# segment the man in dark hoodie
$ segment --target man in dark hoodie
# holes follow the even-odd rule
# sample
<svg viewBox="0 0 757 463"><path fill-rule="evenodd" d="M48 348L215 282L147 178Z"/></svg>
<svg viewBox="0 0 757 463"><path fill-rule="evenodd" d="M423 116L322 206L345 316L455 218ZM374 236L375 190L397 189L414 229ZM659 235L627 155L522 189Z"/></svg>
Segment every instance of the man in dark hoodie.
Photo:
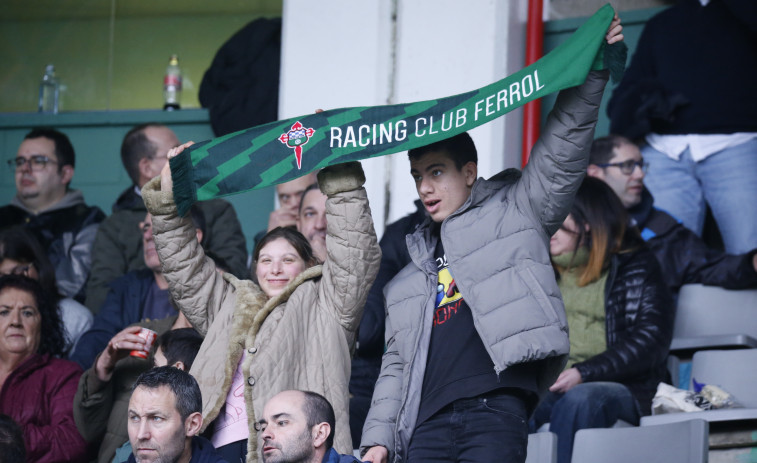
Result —
<svg viewBox="0 0 757 463"><path fill-rule="evenodd" d="M66 135L56 130L48 128L38 128L29 132L19 147L15 159L7 161L15 173L16 195L8 205L0 208L0 229L21 225L34 234L47 253L54 267L58 288L61 295L83 301L85 288L92 260L91 251L99 223L106 218L99 208L86 205L81 191L69 189L74 174L75 160L74 148Z"/></svg>
<svg viewBox="0 0 757 463"><path fill-rule="evenodd" d="M138 225L144 218L147 211L141 197L141 187L158 174L167 161L167 153L169 149L180 144L176 134L168 127L153 122L134 127L125 135L121 149L122 162L133 183L119 197L113 207L113 213L102 224L95 239L93 248L92 275L87 288L86 306L96 314L104 302L111 282L130 271L145 268L142 250L142 241L136 232ZM205 247L208 251L236 276L246 277L247 250L245 238L233 207L226 201L218 199L197 203L206 221Z"/></svg>

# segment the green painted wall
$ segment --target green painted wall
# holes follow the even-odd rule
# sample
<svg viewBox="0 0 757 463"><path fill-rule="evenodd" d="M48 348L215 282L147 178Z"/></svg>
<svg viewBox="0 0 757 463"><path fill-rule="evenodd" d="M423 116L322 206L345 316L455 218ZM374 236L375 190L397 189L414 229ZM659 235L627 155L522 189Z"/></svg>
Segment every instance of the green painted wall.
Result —
<svg viewBox="0 0 757 463"><path fill-rule="evenodd" d="M69 135L77 153L77 165L72 187L82 190L88 203L96 205L109 214L117 195L131 183L121 164L119 153L122 136L135 124L152 121L162 122L171 127L182 141L200 141L212 138L207 111L200 108L197 94L202 77L220 46L247 23L261 16L281 16L282 0L159 0L2 0L0 13L0 111L0 204L7 204L15 193L13 174L4 161L14 157L25 133L35 126L53 126ZM227 198L235 207L250 247L255 233L265 227L273 202L272 188ZM169 56L177 52L184 75L183 111L163 113L162 83ZM61 115L36 114L39 83L47 63L53 63L61 83Z"/></svg>
<svg viewBox="0 0 757 463"><path fill-rule="evenodd" d="M163 108L162 83L169 56L177 52L184 77L184 89L181 102L184 108L199 108L198 91L202 77L220 46L237 31L250 21L260 16L250 6L245 14L191 15L150 17L142 16L115 17L112 29L110 18L74 18L27 20L4 19L0 14L0 63L0 112L33 112L37 110L39 84L46 64L53 63L63 86L60 104L63 111L144 109ZM280 16L281 5L279 1L277 13L275 3L264 10L268 16Z"/></svg>

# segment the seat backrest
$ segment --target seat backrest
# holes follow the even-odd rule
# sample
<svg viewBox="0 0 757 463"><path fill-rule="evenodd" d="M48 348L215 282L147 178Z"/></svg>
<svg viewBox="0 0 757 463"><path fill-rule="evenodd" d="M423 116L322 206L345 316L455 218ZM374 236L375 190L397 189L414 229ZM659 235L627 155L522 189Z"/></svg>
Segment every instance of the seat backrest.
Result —
<svg viewBox="0 0 757 463"><path fill-rule="evenodd" d="M673 338L684 338L702 336L740 334L745 334L757 339L757 293L757 289L737 290L727 290L719 287L690 284L681 287L678 298Z"/></svg>
<svg viewBox="0 0 757 463"><path fill-rule="evenodd" d="M757 408L757 397L754 392L757 384L757 349L739 349L737 350L718 350L698 351L693 355L691 373L692 379L700 383L716 385L733 395L744 407Z"/></svg>
<svg viewBox="0 0 757 463"><path fill-rule="evenodd" d="M709 426L705 420L689 420L669 424L635 427L579 430L575 436L572 463L640 463L703 463L707 462Z"/></svg>
<svg viewBox="0 0 757 463"><path fill-rule="evenodd" d="M528 439L527 454L526 463L557 463L557 434L550 432L540 432L538 433L529 434Z"/></svg>

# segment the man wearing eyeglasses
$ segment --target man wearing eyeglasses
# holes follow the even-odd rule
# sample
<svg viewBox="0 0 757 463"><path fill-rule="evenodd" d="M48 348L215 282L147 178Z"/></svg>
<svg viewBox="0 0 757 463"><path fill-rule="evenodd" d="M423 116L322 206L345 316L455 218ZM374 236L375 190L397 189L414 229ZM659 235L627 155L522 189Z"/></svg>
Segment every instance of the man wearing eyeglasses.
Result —
<svg viewBox="0 0 757 463"><path fill-rule="evenodd" d="M55 269L58 288L61 294L83 302L85 285L91 267L91 249L98 225L106 217L99 208L87 205L81 192L70 188L75 166L75 152L67 136L59 131L47 128L37 128L28 133L19 147L16 157L7 163L15 173L16 195L9 204L0 209L0 228L7 228L17 225L22 225L34 234L46 250Z"/></svg>
<svg viewBox="0 0 757 463"><path fill-rule="evenodd" d="M644 179L647 166L638 147L624 136L610 135L593 141L587 174L602 180L610 186L619 197L640 230L642 236L659 261L668 287L675 295L683 284L698 283L732 289L757 288L757 249L744 254L732 255L708 247L696 234L685 227L675 218L666 212L654 207L654 198L644 186Z"/></svg>

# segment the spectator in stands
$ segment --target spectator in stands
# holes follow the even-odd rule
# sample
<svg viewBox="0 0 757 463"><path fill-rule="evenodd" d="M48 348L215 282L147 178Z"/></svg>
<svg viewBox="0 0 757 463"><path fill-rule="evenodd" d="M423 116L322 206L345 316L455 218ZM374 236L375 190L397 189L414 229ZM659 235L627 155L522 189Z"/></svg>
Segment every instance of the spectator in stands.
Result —
<svg viewBox="0 0 757 463"><path fill-rule="evenodd" d="M217 454L211 443L199 435L203 423L201 392L196 380L189 374L179 369L168 366L154 368L140 375L134 385L128 408L128 432L133 452L127 462L132 463L158 462L163 463L227 463L222 457Z"/></svg>
<svg viewBox="0 0 757 463"><path fill-rule="evenodd" d="M69 188L74 175L75 154L72 144L66 135L53 129L41 128L30 131L19 147L16 157L8 162L15 171L16 195L9 205L0 208L0 228L22 225L34 235L46 251L50 261L54 266L59 293L83 303L85 287L91 266L91 249L99 223L106 218L100 208L87 206L81 192Z"/></svg>
<svg viewBox="0 0 757 463"><path fill-rule="evenodd" d="M60 358L65 344L64 334L56 305L36 280L19 275L0 276L0 373L0 413L8 415L22 427L26 446L27 460L40 463L84 461L87 454L87 444L77 430L73 420L72 403L81 370L75 363Z"/></svg>
<svg viewBox="0 0 757 463"><path fill-rule="evenodd" d="M118 448L129 440L126 417L132 386L139 375L154 366L171 366L188 371L192 364L202 342L202 338L193 328L180 328L187 325L184 318L171 317L165 320L142 323L125 329L111 339L104 351L100 353L92 368L84 372L79 382L74 402L74 416L78 430L91 445L99 446L97 462L102 463L111 463ZM135 357L129 355L132 350L141 350L144 346L144 339L135 335L143 326L160 333L153 348L154 354L152 360ZM126 457L116 458L116 461L125 461L131 452L130 447L125 453Z"/></svg>
<svg viewBox="0 0 757 463"><path fill-rule="evenodd" d="M710 207L728 253L741 254L757 248L757 209L753 203L757 195L757 103L757 86L750 84L757 72L757 3L753 0L679 0L676 4L652 17L645 26L630 64L608 105L612 133L621 134L633 140L644 139L642 154L651 167L645 182L660 208L672 214L697 235L701 235L707 203Z"/></svg>
<svg viewBox="0 0 757 463"><path fill-rule="evenodd" d="M17 423L10 417L0 413L0 463L26 463L26 453L23 435L23 431Z"/></svg>
<svg viewBox="0 0 757 463"><path fill-rule="evenodd" d="M276 185L275 190L279 205L279 208L270 213L267 229L260 231L255 237L255 245L268 232L278 227L295 227L297 221L300 202L305 189L316 182L316 177L315 173L311 173L294 180Z"/></svg>
<svg viewBox="0 0 757 463"><path fill-rule="evenodd" d="M411 260L405 240L406 235L411 234L428 217L421 201L415 200L416 211L386 226L384 233L379 243L382 251L381 263L378 274L368 296L358 332L358 340L353 359L349 386L350 396L350 429L353 442L357 445L360 441L363 428L370 406L375 384L379 375L384 348L385 319L384 296L383 292L385 285L405 267Z"/></svg>
<svg viewBox="0 0 757 463"><path fill-rule="evenodd" d="M187 220L177 216L173 201L170 169L165 168L160 177L149 182L143 190L146 205L153 215L155 236L165 275L178 306L205 339L191 372L197 378L203 392L203 416L207 424L213 422L213 443L229 461L257 461L257 437L252 427L262 413L265 402L280 390L296 389L313 390L323 394L336 407L338 427L335 436L335 448L344 453L352 450L348 420L348 383L351 351L367 293L378 269L380 254L365 191L361 186L366 179L358 162L325 168L318 175L320 188L329 198L325 206L329 222L328 257L322 266L314 266L316 259L308 242L300 233L289 228L275 228L258 243L254 253L256 284L216 273L214 265L192 239L191 227ZM169 157L181 153L190 143L169 152Z"/></svg>
<svg viewBox="0 0 757 463"><path fill-rule="evenodd" d="M644 185L646 165L639 148L627 138L617 135L610 135L595 140L592 146L589 165L587 171L588 175L602 180L612 188L641 232L642 237L655 255L662 268L662 276L671 292L675 294L683 284L699 283L733 289L757 287L757 249L741 255L731 255L707 247L700 238L665 211L654 207L654 199Z"/></svg>
<svg viewBox="0 0 757 463"><path fill-rule="evenodd" d="M622 204L610 188L600 180L587 177L579 189L569 215L550 241L552 261L559 274L559 285L565 305L570 332L570 367L562 372L534 413L532 424L535 429L549 421L551 431L558 435L558 463L570 463L574 435L579 429L609 427L620 419L637 426L641 415L650 415L651 402L660 381L668 381L666 360L672 336L674 310L671 297L664 283L659 265L652 252L647 249L635 228L628 226L628 219Z"/></svg>
<svg viewBox="0 0 757 463"><path fill-rule="evenodd" d="M263 463L289 462L312 463L360 463L353 455L340 455L333 447L336 420L333 408L326 398L319 394L309 391L289 390L278 393L266 402L261 418L255 423Z"/></svg>
<svg viewBox="0 0 757 463"><path fill-rule="evenodd" d="M59 308L66 340L64 351L67 354L72 352L81 335L91 327L93 320L92 313L83 305L70 298L66 298L59 294L56 282L54 269L40 245L31 233L20 227L14 227L0 232L0 275L20 274L39 281L46 293L54 298Z"/></svg>
<svg viewBox="0 0 757 463"><path fill-rule="evenodd" d="M313 249L313 252L320 262L324 262L327 257L326 241L327 227L327 219L326 206L327 196L319 188L317 184L311 184L303 193L299 208L296 224L297 230L305 236Z"/></svg>
<svg viewBox="0 0 757 463"><path fill-rule="evenodd" d="M564 310L545 245L564 219L583 176L604 87L608 77L607 71L592 71L582 85L562 91L523 172L506 171L489 180L477 179L477 152L470 135L464 133L409 151L411 174L429 217L406 241L413 263L406 266L385 289L387 311L386 330L387 348L361 440L362 460L377 463L392 461L525 461L528 429L526 420L538 400L563 367L569 350ZM607 43L623 40L617 15L607 31Z"/></svg>
<svg viewBox="0 0 757 463"><path fill-rule="evenodd" d="M113 206L112 214L101 225L94 242L91 279L88 284L86 305L96 314L105 301L110 283L129 272L146 268L142 255L142 243L135 231L147 212L141 197L141 189L147 181L158 175L167 161L166 154L169 149L179 145L179 140L171 129L161 124L147 123L135 127L126 134L122 143L121 156L124 167L133 183L119 197ZM233 207L224 200L217 199L196 203L206 220L205 247L226 262L233 274L241 277L247 275L247 251L245 238Z"/></svg>
<svg viewBox="0 0 757 463"><path fill-rule="evenodd" d="M160 320L179 314L174 306L168 290L168 283L164 275L153 238L152 217L148 212L134 233L141 231L143 246L143 258L147 268L129 272L112 283L106 302L96 316L92 328L82 336L76 349L70 358L83 368L88 369L93 365L95 358L115 335L128 326L144 320ZM194 225L192 238L198 243L203 243L204 231L200 225ZM203 220L199 209L193 207L191 214L193 224L202 224Z"/></svg>

